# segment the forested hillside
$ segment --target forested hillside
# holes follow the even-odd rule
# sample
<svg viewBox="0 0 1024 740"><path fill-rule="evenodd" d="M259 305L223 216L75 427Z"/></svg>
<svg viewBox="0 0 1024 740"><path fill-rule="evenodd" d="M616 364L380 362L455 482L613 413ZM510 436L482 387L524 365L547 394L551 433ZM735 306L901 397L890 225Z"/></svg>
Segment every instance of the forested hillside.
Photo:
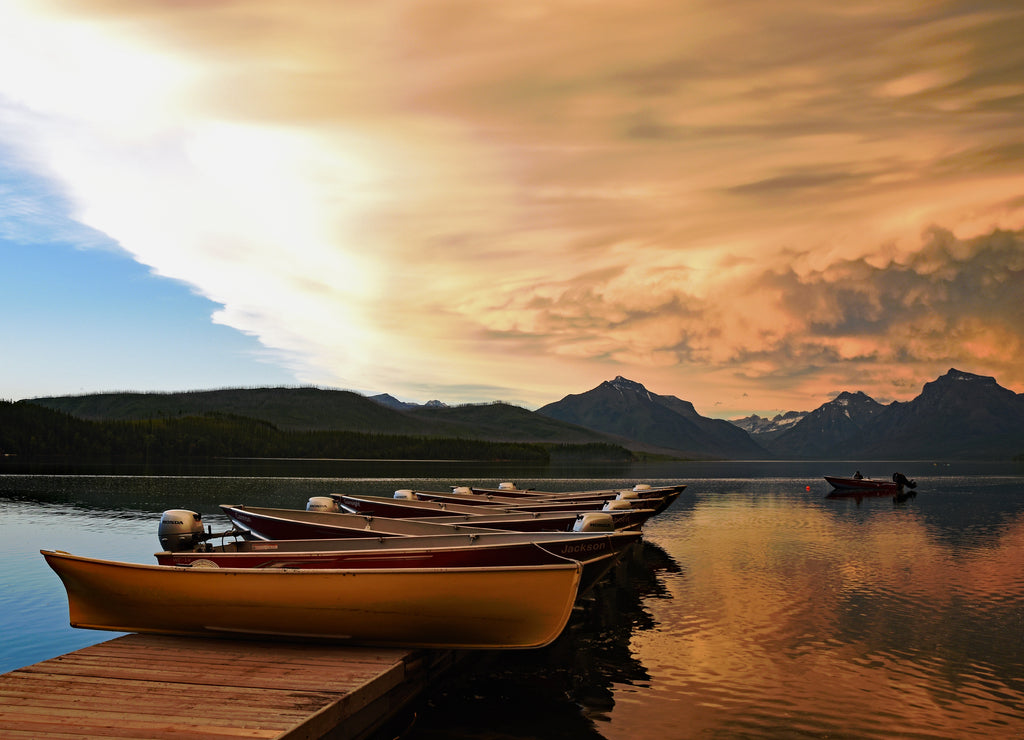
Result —
<svg viewBox="0 0 1024 740"><path fill-rule="evenodd" d="M554 458L628 460L632 454L622 447L606 444L565 445L483 440L467 438L358 433L347 431L285 431L266 421L220 413L163 418L110 421L91 421L26 402L0 401L0 455L24 457L52 456L154 460L225 457L288 457L292 458L506 460L545 462Z"/></svg>
<svg viewBox="0 0 1024 740"><path fill-rule="evenodd" d="M472 404L449 407L420 406L407 409L392 408L350 391L304 387L235 389L165 393L111 393L27 399L29 403L69 414L79 419L98 421L165 419L221 414L265 421L283 431L345 431L365 433L478 439L496 441L575 443L620 443L605 434L553 419L504 403Z"/></svg>

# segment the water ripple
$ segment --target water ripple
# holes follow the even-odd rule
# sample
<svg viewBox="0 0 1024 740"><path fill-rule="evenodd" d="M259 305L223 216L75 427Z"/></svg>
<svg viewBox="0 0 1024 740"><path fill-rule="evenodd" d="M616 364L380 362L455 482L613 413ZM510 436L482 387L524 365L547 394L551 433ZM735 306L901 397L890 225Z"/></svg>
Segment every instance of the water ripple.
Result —
<svg viewBox="0 0 1024 740"><path fill-rule="evenodd" d="M681 501L645 526L645 547L626 578L606 585L552 649L502 655L495 672L457 676L449 698L423 708L421 738L688 740L692 738L807 738L981 740L1024 735L1024 512L1019 479L921 479L922 492L900 508L888 500L836 502L805 488L822 483L805 477L693 480ZM58 547L96 556L150 562L156 545L154 511L182 506L205 512L228 500L257 503L252 487L265 487L258 503L301 506L307 495L337 488L366 486L364 481L167 481L141 484L133 494L131 480L60 481L61 491L49 491L42 480L20 501L0 499L0 610L4 635L17 635L2 645L6 667L64 652L75 638L105 639L111 635L69 630L61 585L38 556L38 547ZM524 705L558 715L553 724L524 719ZM371 482L385 494L404 485L382 480ZM442 482L427 479L413 487L438 488ZM601 487L574 480L574 488Z"/></svg>

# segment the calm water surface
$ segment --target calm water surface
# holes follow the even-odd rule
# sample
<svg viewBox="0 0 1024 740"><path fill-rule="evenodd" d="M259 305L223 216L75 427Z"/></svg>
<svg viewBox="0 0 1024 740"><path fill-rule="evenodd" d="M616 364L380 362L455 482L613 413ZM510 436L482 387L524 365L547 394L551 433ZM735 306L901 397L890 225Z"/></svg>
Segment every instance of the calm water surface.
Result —
<svg viewBox="0 0 1024 740"><path fill-rule="evenodd" d="M677 464L552 477L542 471L405 466L400 476L338 473L321 477L220 475L150 476L0 474L0 632L0 670L6 671L107 639L114 634L68 628L64 589L37 553L41 547L138 562L153 562L159 511L182 507L201 511L209 524L227 526L216 505L242 503L302 508L308 496L331 492L363 492L389 496L398 487L444 490L453 483L495 484L506 479L550 491L684 481L689 487L671 508L645 525L645 543L581 604L561 639L543 650L481 654L422 701L407 737L414 740L445 738L658 738L955 738L1024 737L1024 465L935 463L859 463L865 474L887 478L895 468L918 480L918 496L898 505L891 498L833 499L821 474L852 472L850 464L794 463Z"/></svg>

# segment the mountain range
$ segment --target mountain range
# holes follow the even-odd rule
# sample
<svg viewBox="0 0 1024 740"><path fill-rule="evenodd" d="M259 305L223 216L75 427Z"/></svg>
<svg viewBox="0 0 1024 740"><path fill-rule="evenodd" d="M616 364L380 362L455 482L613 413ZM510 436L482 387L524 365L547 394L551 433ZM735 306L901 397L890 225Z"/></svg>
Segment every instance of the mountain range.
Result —
<svg viewBox="0 0 1024 740"><path fill-rule="evenodd" d="M642 441L667 450L683 451L695 457L753 459L770 456L747 432L728 421L703 417L697 413L692 403L673 396L665 396L652 393L641 384L619 376L579 395L570 395L538 409L536 414L622 438Z"/></svg>
<svg viewBox="0 0 1024 740"><path fill-rule="evenodd" d="M902 459L1004 459L1024 454L1024 396L999 386L994 378L951 369L946 374L924 385L922 393L910 401L881 404L862 393L843 393L778 433L771 433L762 441L765 447L779 458Z"/></svg>
<svg viewBox="0 0 1024 740"><path fill-rule="evenodd" d="M1006 459L1024 454L1024 396L1002 387L992 378L952 369L924 386L920 395L908 402L879 403L862 392L844 392L811 412L787 412L770 420L755 416L729 421L700 416L689 401L653 393L639 383L619 376L583 393L570 395L533 411L502 403L448 406L436 400L424 405L404 403L387 394L370 397L347 391L312 388L266 388L160 393L117 393L30 399L31 403L90 420L166 418L217 413L259 419L284 430L319 430L471 438L498 441L617 444L632 450L691 459Z"/></svg>

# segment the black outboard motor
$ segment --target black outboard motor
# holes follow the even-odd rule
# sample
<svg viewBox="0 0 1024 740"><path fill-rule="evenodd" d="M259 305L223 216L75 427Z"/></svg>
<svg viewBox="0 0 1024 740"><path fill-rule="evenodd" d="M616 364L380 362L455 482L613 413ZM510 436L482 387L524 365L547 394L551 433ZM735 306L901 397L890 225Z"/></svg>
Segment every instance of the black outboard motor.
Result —
<svg viewBox="0 0 1024 740"><path fill-rule="evenodd" d="M165 551L174 552L181 552L195 549L205 539L201 514L190 510L169 510L162 513L158 529L158 537L161 545Z"/></svg>
<svg viewBox="0 0 1024 740"><path fill-rule="evenodd" d="M916 481L908 479L905 475L900 472L894 472L892 478L893 481L901 488L905 487L912 488L916 488Z"/></svg>

